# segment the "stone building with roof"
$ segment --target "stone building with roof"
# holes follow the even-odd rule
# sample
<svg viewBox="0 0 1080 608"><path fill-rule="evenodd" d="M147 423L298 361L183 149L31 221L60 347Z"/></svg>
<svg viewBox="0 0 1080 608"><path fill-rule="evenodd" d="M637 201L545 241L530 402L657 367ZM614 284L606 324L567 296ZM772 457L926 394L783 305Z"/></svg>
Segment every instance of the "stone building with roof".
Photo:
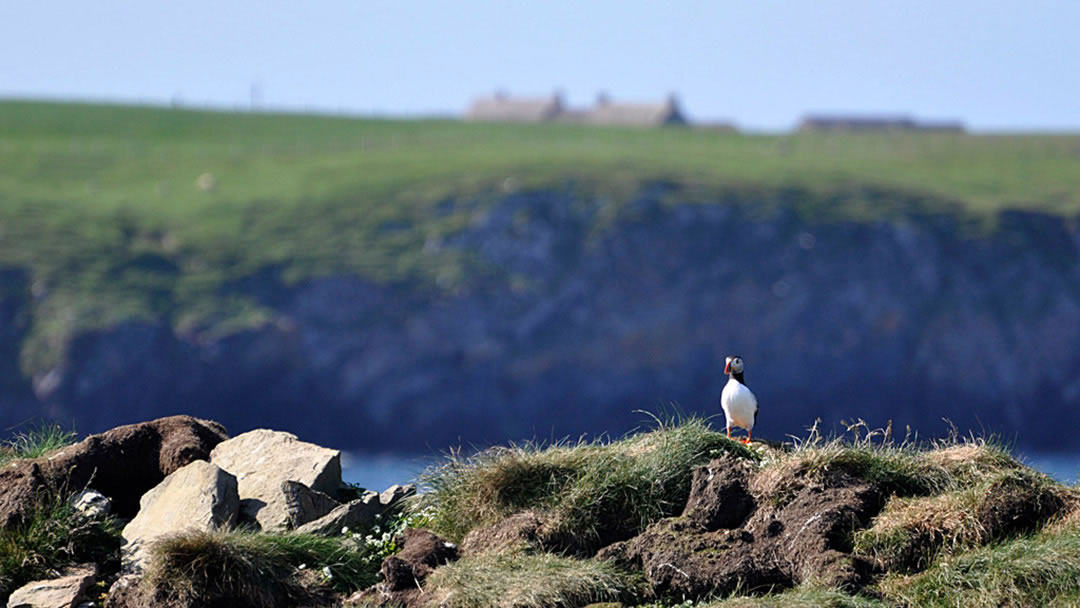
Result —
<svg viewBox="0 0 1080 608"><path fill-rule="evenodd" d="M564 112L564 105L561 97L558 93L542 97L512 97L503 92L496 92L493 96L474 99L465 113L465 120L480 122L504 122L533 123L549 121L555 119Z"/></svg>
<svg viewBox="0 0 1080 608"><path fill-rule="evenodd" d="M606 126L651 127L689 124L673 94L659 103L636 103L616 102L604 94L598 96L596 104L590 108L569 108L564 104L561 95L555 94L548 97L513 97L500 92L490 97L476 98L470 105L465 114L465 120L483 122L516 122L520 123L553 122Z"/></svg>

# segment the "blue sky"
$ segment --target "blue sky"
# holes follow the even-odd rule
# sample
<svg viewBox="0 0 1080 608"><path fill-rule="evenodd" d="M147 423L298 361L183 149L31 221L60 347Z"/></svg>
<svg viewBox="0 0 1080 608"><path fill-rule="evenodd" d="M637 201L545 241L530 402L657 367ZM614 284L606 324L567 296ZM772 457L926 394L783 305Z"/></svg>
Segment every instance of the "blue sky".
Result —
<svg viewBox="0 0 1080 608"><path fill-rule="evenodd" d="M0 96L86 99L246 107L256 84L264 107L400 115L460 113L473 96L501 89L511 93L545 94L559 89L572 104L590 104L599 90L623 100L651 100L676 92L692 119L729 119L748 129L787 130L806 112L911 113L927 119L961 119L977 130L1080 130L1080 1L986 1L782 0L634 2L618 0L521 2L512 0L383 2L332 0L301 3L258 0L152 2L148 0L7 2L0 25Z"/></svg>

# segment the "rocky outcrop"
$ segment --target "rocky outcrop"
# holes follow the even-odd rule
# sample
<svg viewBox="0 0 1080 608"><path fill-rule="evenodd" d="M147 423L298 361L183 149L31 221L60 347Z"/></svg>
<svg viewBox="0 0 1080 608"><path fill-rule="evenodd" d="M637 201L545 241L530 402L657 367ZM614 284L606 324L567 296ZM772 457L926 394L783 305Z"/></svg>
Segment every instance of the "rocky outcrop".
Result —
<svg viewBox="0 0 1080 608"><path fill-rule="evenodd" d="M1011 434L1019 425L1045 449L1080 446L1072 429L1080 424L1080 291L1080 232L1069 218L1019 211L1002 213L990 229L955 211L952 204L913 193L856 186L823 193L792 189L749 189L705 193L659 182L621 204L564 190L521 192L502 197L490 209L474 200L447 200L448 210L469 210L454 232L434 237L425 256L461 256L474 262L461 280L442 287L428 283L381 283L357 276L330 276L289 283L271 266L224 288L230 297L253 299L273 317L262 326L224 336L177 332L165 322L130 321L79 335L68 345L66 364L38 372L37 397L63 420L83 429L102 429L131 412L189 411L243 429L259 426L287 429L324 444L400 450L455 444L485 445L509 438L601 432L617 435L641 423L637 410L677 401L686 412L717 413L724 356L737 351L747 360L747 379L763 407L755 432L774 437L801 433L819 417L825 425L861 417L877 427L888 420L936 435L946 417L961 427ZM843 220L848 206L881 210L880 220Z"/></svg>
<svg viewBox="0 0 1080 608"><path fill-rule="evenodd" d="M237 478L214 465L204 461L195 461L174 472L142 497L138 514L123 530L122 560L125 571L140 571L145 569L149 558L149 550L153 542L165 536L191 530L217 530L230 528L236 523L240 505L237 489Z"/></svg>
<svg viewBox="0 0 1080 608"><path fill-rule="evenodd" d="M169 474L194 461L208 458L212 448L227 437L224 427L217 423L186 416L174 416L143 423L121 426L85 439L42 458L16 461L0 470L0 529L18 523L36 503L40 491L44 488L73 492L84 488L97 490L111 500L114 512L125 519L134 516L142 495L162 481Z"/></svg>
<svg viewBox="0 0 1080 608"><path fill-rule="evenodd" d="M302 441L290 433L260 429L235 437L216 446L210 456L210 461L236 476L241 503L241 516L244 520L257 523L264 531L284 531L327 514L335 505L320 500L319 513L304 511L307 502L314 504L314 500L297 499L295 486L288 484L294 481L310 490L334 496L342 486L340 452Z"/></svg>
<svg viewBox="0 0 1080 608"><path fill-rule="evenodd" d="M96 565L88 564L67 570L62 577L49 580L31 582L14 591L7 600L7 608L76 608L86 601L86 592L94 583L98 574Z"/></svg>

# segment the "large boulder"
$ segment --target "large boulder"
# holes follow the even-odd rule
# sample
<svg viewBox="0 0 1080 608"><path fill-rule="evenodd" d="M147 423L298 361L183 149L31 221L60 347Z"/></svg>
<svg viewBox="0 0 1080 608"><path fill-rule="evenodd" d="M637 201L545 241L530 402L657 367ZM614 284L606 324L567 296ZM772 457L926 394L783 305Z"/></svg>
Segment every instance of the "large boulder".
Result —
<svg viewBox="0 0 1080 608"><path fill-rule="evenodd" d="M195 461L173 473L142 497L138 514L123 530L122 563L124 571L139 571L146 567L150 544L161 537L189 530L213 530L231 527L236 523L239 507L236 477L206 461Z"/></svg>
<svg viewBox="0 0 1080 608"><path fill-rule="evenodd" d="M297 518L283 487L283 482L290 481L300 483L315 491L334 496L342 486L340 452L302 441L290 433L260 429L242 434L217 445L210 455L211 462L236 476L241 500L241 517L244 521L257 523L264 531L287 531Z"/></svg>
<svg viewBox="0 0 1080 608"><path fill-rule="evenodd" d="M0 529L20 523L36 503L43 489L58 491L75 491L87 488L97 490L112 500L114 514L129 519L137 512L140 497L171 473L193 461L207 459L215 445L228 438L225 429L218 423L186 416L174 416L143 423L122 426L97 434L38 459L13 461L0 472Z"/></svg>
<svg viewBox="0 0 1080 608"><path fill-rule="evenodd" d="M61 578L28 583L13 592L8 599L7 608L74 608L84 602L87 589L94 584L97 574L97 567L91 563L67 570Z"/></svg>

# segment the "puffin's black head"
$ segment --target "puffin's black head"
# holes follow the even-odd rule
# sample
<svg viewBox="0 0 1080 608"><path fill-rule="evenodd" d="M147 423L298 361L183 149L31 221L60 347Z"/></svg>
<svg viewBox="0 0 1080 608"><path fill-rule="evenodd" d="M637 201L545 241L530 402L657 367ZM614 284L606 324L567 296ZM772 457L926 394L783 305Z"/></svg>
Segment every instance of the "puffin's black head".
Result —
<svg viewBox="0 0 1080 608"><path fill-rule="evenodd" d="M726 363L724 373L729 375L734 374L741 374L744 370L744 364L742 358L737 355L734 355L726 357Z"/></svg>

